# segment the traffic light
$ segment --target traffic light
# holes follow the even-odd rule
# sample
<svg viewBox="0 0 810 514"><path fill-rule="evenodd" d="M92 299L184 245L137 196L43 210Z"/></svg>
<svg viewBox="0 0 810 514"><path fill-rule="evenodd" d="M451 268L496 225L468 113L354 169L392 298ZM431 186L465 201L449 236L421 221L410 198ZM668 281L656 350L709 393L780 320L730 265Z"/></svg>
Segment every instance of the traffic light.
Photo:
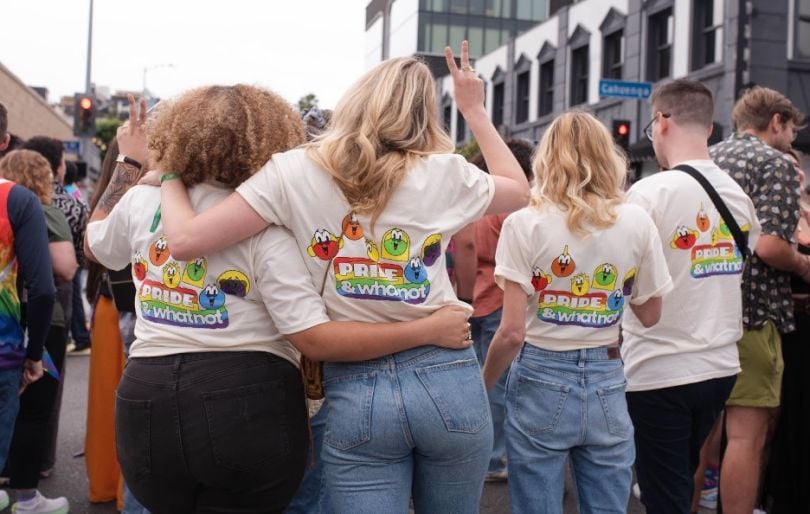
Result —
<svg viewBox="0 0 810 514"><path fill-rule="evenodd" d="M96 132L95 127L96 105L94 97L90 95L78 93L74 95L74 117L73 132L75 136L82 137L90 137L94 136Z"/></svg>
<svg viewBox="0 0 810 514"><path fill-rule="evenodd" d="M626 151L629 147L630 134L631 126L631 122L627 120L613 120L612 125L612 135L615 143Z"/></svg>

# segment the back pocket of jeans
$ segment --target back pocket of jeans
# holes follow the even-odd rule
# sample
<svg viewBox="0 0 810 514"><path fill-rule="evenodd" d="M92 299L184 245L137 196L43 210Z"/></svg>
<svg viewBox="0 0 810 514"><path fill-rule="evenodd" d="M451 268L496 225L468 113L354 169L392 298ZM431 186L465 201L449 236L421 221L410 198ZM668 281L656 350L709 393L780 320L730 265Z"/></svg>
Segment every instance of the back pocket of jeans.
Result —
<svg viewBox="0 0 810 514"><path fill-rule="evenodd" d="M620 383L597 389L598 396L602 405L609 433L618 437L626 438L630 436L632 431L632 423L628 411L625 393L626 381Z"/></svg>
<svg viewBox="0 0 810 514"><path fill-rule="evenodd" d="M516 420L520 427L528 433L534 435L551 432L555 430L561 416L566 400L571 388L566 385L553 383L528 377L518 373L516 380L516 388L514 396Z"/></svg>
<svg viewBox="0 0 810 514"><path fill-rule="evenodd" d="M426 367L416 371L417 375L440 414L448 431L454 432L477 433L490 422L490 410L478 363L474 358Z"/></svg>
<svg viewBox="0 0 810 514"><path fill-rule="evenodd" d="M136 477L143 478L151 475L151 448L150 444L151 430L151 400L132 400L124 398L116 394L115 414L116 432L116 453L121 466L127 475L132 474Z"/></svg>
<svg viewBox="0 0 810 514"><path fill-rule="evenodd" d="M205 409L212 452L217 465L236 471L245 471L253 469L269 461L276 460L289 454L289 429L290 419L286 411L288 399L281 381L269 381L251 385L205 393L201 395Z"/></svg>
<svg viewBox="0 0 810 514"><path fill-rule="evenodd" d="M324 439L325 444L339 450L346 450L356 447L369 441L372 435L371 423L373 400L376 381L376 374L371 373L349 376L345 376L325 382L327 417Z"/></svg>

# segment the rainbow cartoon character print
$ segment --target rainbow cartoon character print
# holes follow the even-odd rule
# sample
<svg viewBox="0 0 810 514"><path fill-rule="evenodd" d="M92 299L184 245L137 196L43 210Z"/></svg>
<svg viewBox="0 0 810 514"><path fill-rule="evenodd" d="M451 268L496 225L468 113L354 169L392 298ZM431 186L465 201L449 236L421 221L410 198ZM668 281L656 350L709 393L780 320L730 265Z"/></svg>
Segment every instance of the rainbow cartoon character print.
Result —
<svg viewBox="0 0 810 514"><path fill-rule="evenodd" d="M717 213L714 224L701 202L696 215L694 228L683 224L675 228L669 242L672 250L690 251L690 273L693 278L700 279L716 275L741 274L743 267L743 260L742 255L735 243L729 228ZM747 224L741 227L742 232L747 232L751 227Z"/></svg>
<svg viewBox="0 0 810 514"><path fill-rule="evenodd" d="M315 229L307 252L310 257L329 262L334 270L336 291L343 297L364 300L400 301L410 304L420 304L426 301L430 293L430 268L437 263L442 255L442 234L431 234L419 245L415 245L408 232L396 226L385 230L379 242L369 239L354 214L349 214L341 221L342 233L338 236L324 228Z"/></svg>
<svg viewBox="0 0 810 514"><path fill-rule="evenodd" d="M578 270L575 257L571 255L566 244L561 253L549 263L547 268L552 272L548 274L541 265L534 266L532 270L531 285L539 295L537 311L537 318L542 321L558 325L570 325L591 328L602 328L617 324L621 319L625 304L625 297L631 296L636 273L635 267L628 270L619 282L619 271L614 264L607 262L597 265L591 276L584 270Z"/></svg>
<svg viewBox="0 0 810 514"><path fill-rule="evenodd" d="M156 323L180 327L207 329L221 329L229 326L229 318L226 304L228 295L244 298L250 291L250 282L244 272L237 270L228 270L221 273L215 278L210 277L207 258L200 257L187 262L176 261L171 257L168 240L165 235L161 235L145 249L136 251L132 259L132 274L137 287L141 312L144 320Z"/></svg>

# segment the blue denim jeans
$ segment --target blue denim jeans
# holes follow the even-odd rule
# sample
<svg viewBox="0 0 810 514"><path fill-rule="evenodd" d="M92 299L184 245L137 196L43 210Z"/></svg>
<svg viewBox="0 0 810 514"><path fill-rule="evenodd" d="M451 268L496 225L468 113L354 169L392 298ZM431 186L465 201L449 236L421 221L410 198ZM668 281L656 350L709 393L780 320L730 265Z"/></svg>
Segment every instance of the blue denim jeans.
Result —
<svg viewBox="0 0 810 514"><path fill-rule="evenodd" d="M324 401L320 409L310 420L310 428L312 443L308 457L308 465L303 479L293 499L287 508L286 514L330 514L328 490L326 486L326 479L324 475L323 464L321 453L326 424L327 402Z"/></svg>
<svg viewBox="0 0 810 514"><path fill-rule="evenodd" d="M22 375L22 366L9 369L0 370L0 470L5 466L19 408L19 391Z"/></svg>
<svg viewBox="0 0 810 514"><path fill-rule="evenodd" d="M506 385L507 373L504 373L488 393L488 398L493 424L493 446L488 469L489 473L505 471L506 467L506 445L504 433ZM500 324L502 309L499 309L486 316L470 318L473 341L473 347L478 358L479 363L482 367L487 356L491 341Z"/></svg>
<svg viewBox="0 0 810 514"><path fill-rule="evenodd" d="M411 495L416 513L477 513L492 444L492 427L488 403L477 360L472 349L454 350L425 346L373 360L350 363L329 363L324 365L324 377L327 406L327 421L322 454L332 510L343 513L364 514L406 514Z"/></svg>
<svg viewBox="0 0 810 514"><path fill-rule="evenodd" d="M605 347L558 352L543 350L525 343L519 356L512 365L507 384L507 414L506 429L510 500L513 514L532 513L562 514L565 460L570 458L581 513L626 513L632 478L631 466L634 460L633 428L627 409L622 361Z"/></svg>

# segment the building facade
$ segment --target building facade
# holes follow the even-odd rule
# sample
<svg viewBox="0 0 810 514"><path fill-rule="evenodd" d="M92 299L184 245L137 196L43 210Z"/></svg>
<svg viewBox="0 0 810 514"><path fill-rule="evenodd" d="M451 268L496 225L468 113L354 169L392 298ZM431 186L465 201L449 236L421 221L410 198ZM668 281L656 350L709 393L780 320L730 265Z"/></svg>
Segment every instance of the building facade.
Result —
<svg viewBox="0 0 810 514"><path fill-rule="evenodd" d="M476 60L475 68L486 84L486 105L492 120L504 135L537 141L555 116L569 109L578 108L592 112L609 126L616 120L630 121L630 155L636 172L643 175L657 168L642 129L651 117L648 101L607 97L600 94L599 83L602 78L654 83L684 77L702 81L715 95L715 125L712 140L719 140L731 132L731 111L740 91L749 85L758 84L781 91L806 113L810 111L810 0L583 0L562 7L546 20ZM464 144L471 137L452 99L452 80L446 76L439 81L445 122L456 144ZM802 151L810 152L810 134L804 129L794 145Z"/></svg>
<svg viewBox="0 0 810 514"><path fill-rule="evenodd" d="M571 4L573 0L373 0L366 6L366 64L369 69L382 60L395 57L417 55L423 57L438 77L444 74L443 50L445 46L458 48L462 40L469 40L471 56L477 57L493 50L547 18L563 5Z"/></svg>
<svg viewBox="0 0 810 514"><path fill-rule="evenodd" d="M24 139L36 136L47 136L62 140L73 139L72 125L50 106L42 95L26 85L7 68L0 63L0 101L8 108L8 131Z"/></svg>

